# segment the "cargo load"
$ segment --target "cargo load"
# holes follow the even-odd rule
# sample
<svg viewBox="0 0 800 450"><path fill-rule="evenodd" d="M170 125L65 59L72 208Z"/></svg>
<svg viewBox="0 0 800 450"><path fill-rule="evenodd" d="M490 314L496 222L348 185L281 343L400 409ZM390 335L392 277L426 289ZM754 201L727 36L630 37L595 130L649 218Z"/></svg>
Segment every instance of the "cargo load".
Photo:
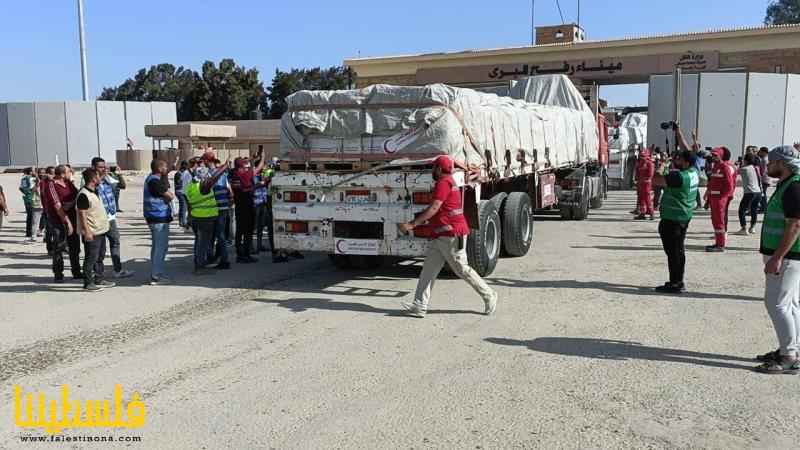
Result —
<svg viewBox="0 0 800 450"><path fill-rule="evenodd" d="M596 119L573 84L563 75L535 77L516 83L507 97L439 84L417 87L375 85L359 90L331 91L301 91L287 97L288 111L282 118L281 135L281 151L283 159L294 161L335 160L381 161L403 158L418 159L445 154L472 164L482 164L501 173L513 171L522 161L544 163L556 168L583 163L596 157L598 145Z"/></svg>

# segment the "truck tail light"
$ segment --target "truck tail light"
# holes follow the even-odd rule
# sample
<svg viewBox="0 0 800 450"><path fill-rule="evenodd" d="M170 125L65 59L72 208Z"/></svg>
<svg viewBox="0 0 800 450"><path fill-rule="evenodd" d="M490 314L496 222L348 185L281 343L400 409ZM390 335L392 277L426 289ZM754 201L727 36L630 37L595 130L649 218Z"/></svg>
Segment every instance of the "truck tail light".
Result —
<svg viewBox="0 0 800 450"><path fill-rule="evenodd" d="M368 190L347 190L345 193L346 196L369 196L371 192Z"/></svg>
<svg viewBox="0 0 800 450"><path fill-rule="evenodd" d="M300 234L307 234L309 228L307 222L295 221L286 222L285 228L287 233Z"/></svg>
<svg viewBox="0 0 800 450"><path fill-rule="evenodd" d="M284 201L291 203L299 203L306 202L307 196L306 192L300 191L287 191L283 193Z"/></svg>
<svg viewBox="0 0 800 450"><path fill-rule="evenodd" d="M433 199L433 194L430 192L413 192L412 198L413 204L431 204Z"/></svg>

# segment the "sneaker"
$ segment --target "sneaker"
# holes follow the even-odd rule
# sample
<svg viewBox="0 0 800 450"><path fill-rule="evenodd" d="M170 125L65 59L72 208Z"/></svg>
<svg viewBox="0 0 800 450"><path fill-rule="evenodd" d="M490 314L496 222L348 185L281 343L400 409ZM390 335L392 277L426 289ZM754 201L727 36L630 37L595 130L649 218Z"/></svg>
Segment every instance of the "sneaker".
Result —
<svg viewBox="0 0 800 450"><path fill-rule="evenodd" d="M720 253L725 252L725 248L723 247L719 247L715 245L711 245L713 246L707 246L705 247L705 251L711 253Z"/></svg>
<svg viewBox="0 0 800 450"><path fill-rule="evenodd" d="M740 236L746 236L748 235L748 231L747 228L743 227L738 231L733 234Z"/></svg>
<svg viewBox="0 0 800 450"><path fill-rule="evenodd" d="M497 292L493 292L489 299L485 301L485 309L484 314L488 316L493 314L496 310L498 298L499 296Z"/></svg>
<svg viewBox="0 0 800 450"><path fill-rule="evenodd" d="M650 221L654 221L655 219L655 218L654 214L650 214L649 219Z"/></svg>
<svg viewBox="0 0 800 450"><path fill-rule="evenodd" d="M415 302L411 303L402 303L402 307L406 310L407 314L413 317L421 318L425 317L427 312L425 308L419 304Z"/></svg>
<svg viewBox="0 0 800 450"><path fill-rule="evenodd" d="M116 283L105 280L100 280L95 282L95 286L96 285L101 288L112 288L116 286Z"/></svg>
<svg viewBox="0 0 800 450"><path fill-rule="evenodd" d="M85 285L83 289L86 291L91 292L95 292L100 291L103 289L95 284L87 284L89 285Z"/></svg>
<svg viewBox="0 0 800 450"><path fill-rule="evenodd" d="M638 215L632 220L639 221L646 220L646 216L644 215Z"/></svg>
<svg viewBox="0 0 800 450"><path fill-rule="evenodd" d="M684 283L672 283L668 282L663 285L655 288L656 291L661 293L678 294L682 294L687 292Z"/></svg>
<svg viewBox="0 0 800 450"><path fill-rule="evenodd" d="M158 285L163 285L167 284L171 282L171 279L161 276L163 277L152 277L149 282L149 285L155 286Z"/></svg>
<svg viewBox="0 0 800 450"><path fill-rule="evenodd" d="M64 278L63 274L59 274L61 275L55 275L54 278L54 283L56 283L60 284L64 283Z"/></svg>
<svg viewBox="0 0 800 450"><path fill-rule="evenodd" d="M115 271L113 274L113 278L118 279L130 278L134 275L134 271L126 270L124 269L118 272Z"/></svg>
<svg viewBox="0 0 800 450"><path fill-rule="evenodd" d="M756 233L756 229L754 228L750 228L748 231L749 234L751 235L755 235Z"/></svg>

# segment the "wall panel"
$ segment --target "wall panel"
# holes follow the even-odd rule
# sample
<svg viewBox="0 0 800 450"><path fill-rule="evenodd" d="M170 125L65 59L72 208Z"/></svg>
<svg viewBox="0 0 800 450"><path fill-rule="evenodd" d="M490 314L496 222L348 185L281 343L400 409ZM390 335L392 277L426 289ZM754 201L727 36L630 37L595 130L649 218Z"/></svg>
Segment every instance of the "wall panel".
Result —
<svg viewBox="0 0 800 450"><path fill-rule="evenodd" d="M5 104L0 104L0 166L5 166L10 165L10 156L9 137L7 105Z"/></svg>
<svg viewBox="0 0 800 450"><path fill-rule="evenodd" d="M126 133L128 138L132 141L135 149L152 150L152 139L145 136L144 126L152 124L152 111L150 103L142 102L124 102L125 110Z"/></svg>
<svg viewBox="0 0 800 450"><path fill-rule="evenodd" d="M792 145L797 142L800 142L800 75L788 75L787 86L787 92L785 118L783 140L783 145Z"/></svg>
<svg viewBox="0 0 800 450"><path fill-rule="evenodd" d="M36 150L38 165L43 166L54 166L58 164L69 162L67 147L65 110L63 102L36 102L34 107L36 134Z"/></svg>
<svg viewBox="0 0 800 450"><path fill-rule="evenodd" d="M65 103L67 147L69 159L71 164L80 165L88 165L94 157L99 156L97 113L95 102L70 101Z"/></svg>
<svg viewBox="0 0 800 450"><path fill-rule="evenodd" d="M116 163L116 150L126 149L126 135L125 110L123 102L97 101L96 106L98 131L99 149L100 156L108 162L112 163Z"/></svg>
<svg viewBox="0 0 800 450"><path fill-rule="evenodd" d="M700 144L706 146L726 146L731 150L734 159L741 155L743 151L743 135L746 95L747 74L741 73L703 73L700 80L699 133Z"/></svg>
<svg viewBox="0 0 800 450"><path fill-rule="evenodd" d="M752 145L759 147L764 146L771 148L781 145L783 141L787 75L783 74L762 74L754 73L749 75L745 136L744 142L745 146Z"/></svg>
<svg viewBox="0 0 800 450"><path fill-rule="evenodd" d="M35 166L37 163L36 152L36 137L34 107L34 103L7 103L9 135L10 155L10 165L17 166Z"/></svg>

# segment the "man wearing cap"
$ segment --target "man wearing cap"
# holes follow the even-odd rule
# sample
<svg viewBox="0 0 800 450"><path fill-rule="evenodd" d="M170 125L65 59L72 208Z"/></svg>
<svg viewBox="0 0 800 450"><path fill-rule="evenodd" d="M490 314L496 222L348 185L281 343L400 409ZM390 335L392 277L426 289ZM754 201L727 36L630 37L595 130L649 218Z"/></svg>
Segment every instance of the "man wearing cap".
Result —
<svg viewBox="0 0 800 450"><path fill-rule="evenodd" d="M800 152L789 146L782 146L772 150L769 154L768 172L770 177L778 179L778 185L768 204L761 235L760 252L764 255L766 283L765 298L765 305L776 332L779 346L777 350L758 356L758 360L764 363L755 369L767 374L800 374Z"/></svg>
<svg viewBox="0 0 800 450"><path fill-rule="evenodd" d="M730 163L731 151L725 147L716 147L711 152L714 164L708 185L709 203L711 207L711 218L715 236L715 244L706 247L706 252L724 252L726 244L729 205L733 198L735 190L736 171Z"/></svg>
<svg viewBox="0 0 800 450"><path fill-rule="evenodd" d="M493 314L496 308L498 296L487 284L468 264L466 253L466 239L470 232L466 219L463 214L463 202L462 193L452 176L455 165L469 173L469 168L463 163L455 162L447 156L443 155L434 160L433 175L435 182L433 193L433 200L430 206L411 222L399 225L403 232L410 233L416 228L428 222L427 226L432 229L431 237L433 241L424 263L413 303L404 303L403 306L412 316L422 318L426 315L433 284L445 263L449 264L454 273L467 282L484 300L486 316Z"/></svg>

